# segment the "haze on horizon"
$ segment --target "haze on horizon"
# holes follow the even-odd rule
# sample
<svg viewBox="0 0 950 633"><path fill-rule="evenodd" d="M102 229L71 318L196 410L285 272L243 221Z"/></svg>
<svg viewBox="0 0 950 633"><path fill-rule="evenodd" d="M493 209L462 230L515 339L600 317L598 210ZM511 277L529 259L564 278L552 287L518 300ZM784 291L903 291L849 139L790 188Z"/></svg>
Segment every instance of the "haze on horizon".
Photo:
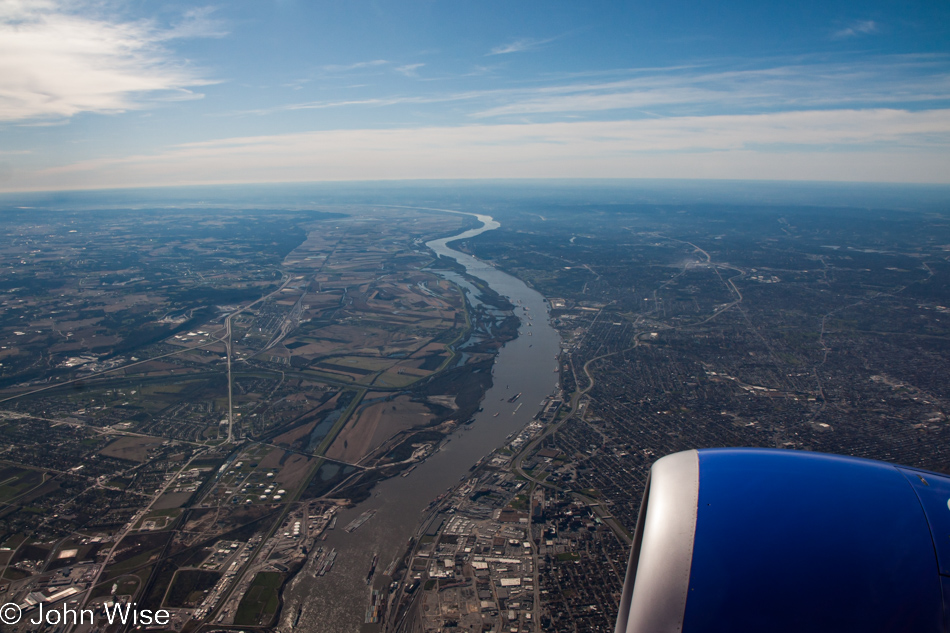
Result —
<svg viewBox="0 0 950 633"><path fill-rule="evenodd" d="M123 2L112 0L0 0L0 192L232 183L475 178L689 178L949 183L950 175L950 4L934 2L736 2L725 5L688 3L456 2L432 0L314 3L301 0L237 0L223 4Z"/></svg>

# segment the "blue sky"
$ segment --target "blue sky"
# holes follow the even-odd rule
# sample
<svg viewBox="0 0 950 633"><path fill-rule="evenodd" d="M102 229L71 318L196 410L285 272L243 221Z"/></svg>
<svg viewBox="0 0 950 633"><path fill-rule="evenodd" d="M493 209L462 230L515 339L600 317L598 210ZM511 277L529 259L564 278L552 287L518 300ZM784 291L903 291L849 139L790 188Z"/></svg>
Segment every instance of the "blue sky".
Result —
<svg viewBox="0 0 950 633"><path fill-rule="evenodd" d="M779 179L917 182L950 182L950 4L943 2L634 2L230 0L221 4L96 0L0 0L0 191L251 182L449 178L555 177Z"/></svg>

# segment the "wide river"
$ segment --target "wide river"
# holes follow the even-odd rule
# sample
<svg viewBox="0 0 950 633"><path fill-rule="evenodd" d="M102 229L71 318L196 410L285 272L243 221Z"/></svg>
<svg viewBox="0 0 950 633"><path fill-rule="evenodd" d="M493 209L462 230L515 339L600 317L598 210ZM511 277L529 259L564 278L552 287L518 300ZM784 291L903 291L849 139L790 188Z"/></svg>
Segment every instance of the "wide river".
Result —
<svg viewBox="0 0 950 633"><path fill-rule="evenodd" d="M468 474L474 463L503 444L508 435L524 427L538 411L541 401L555 391L559 336L549 323L549 308L543 297L519 280L477 259L447 247L451 242L472 237L501 226L489 216L470 214L477 217L484 225L451 237L428 242L427 246L437 254L454 258L473 276L482 279L495 291L511 300L522 323L517 338L507 343L495 359L493 386L487 393L473 424L462 428L450 436L451 440L405 477L395 477L377 484L372 496L355 507L340 512L336 529L320 545L338 550L335 565L325 577L313 577L311 560L288 586L279 625L282 631L290 631L300 606L302 610L295 630L307 633L379 631L378 625L364 625L364 617L372 589L364 582L375 552L379 553L376 581L379 586L382 573L396 557L403 554L408 540L415 532L429 503ZM374 516L353 533L347 533L341 528L369 509L378 510ZM520 409L506 401L516 392L522 392ZM446 272L441 275L456 282L463 281L457 274Z"/></svg>

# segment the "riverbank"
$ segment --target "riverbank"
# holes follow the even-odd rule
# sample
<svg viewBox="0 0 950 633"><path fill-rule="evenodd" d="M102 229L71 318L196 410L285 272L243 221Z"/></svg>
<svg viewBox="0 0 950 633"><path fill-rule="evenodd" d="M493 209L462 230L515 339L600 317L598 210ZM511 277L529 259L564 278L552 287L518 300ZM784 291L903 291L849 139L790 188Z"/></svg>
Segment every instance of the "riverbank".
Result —
<svg viewBox="0 0 950 633"><path fill-rule="evenodd" d="M471 466L505 442L505 438L525 427L537 411L533 406L517 406L523 403L538 403L553 393L556 383L556 356L560 348L560 339L548 322L546 300L517 279L447 246L455 240L469 238L501 226L489 216L480 216L482 227L426 244L437 254L455 260L472 276L512 304L519 320L518 335L499 350L491 370L492 383L472 424L461 426L443 440L439 450L403 477L395 477L379 482L367 500L340 512L339 523L345 525L368 511L375 510L375 514L351 534L338 529L327 533L325 547L336 548L338 555L332 572L322 577L299 577L289 586L280 625L284 629L294 623L287 620L302 607L299 621L294 629L305 632L368 632L380 630L380 622L366 622L367 610L374 601L387 601L394 583L407 582L406 575L396 578L398 567L392 564L404 554L407 542L417 530L424 511L441 494L452 488L459 479L468 476ZM451 270L436 270L437 275L470 288L470 299L477 300L478 290L459 273ZM379 557L377 571L370 586L366 585L366 575L377 552ZM507 401L518 392L523 394L517 403Z"/></svg>

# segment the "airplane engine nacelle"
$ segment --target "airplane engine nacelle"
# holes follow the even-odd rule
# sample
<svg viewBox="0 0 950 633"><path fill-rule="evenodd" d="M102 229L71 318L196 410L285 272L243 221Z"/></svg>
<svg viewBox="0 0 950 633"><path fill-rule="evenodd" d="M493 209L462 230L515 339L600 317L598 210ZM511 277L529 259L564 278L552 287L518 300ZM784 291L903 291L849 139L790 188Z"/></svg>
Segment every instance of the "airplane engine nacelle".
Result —
<svg viewBox="0 0 950 633"><path fill-rule="evenodd" d="M615 633L682 633L950 632L950 478L940 474L868 460L811 452L760 449L713 449L675 453L654 463L642 502Z"/></svg>

